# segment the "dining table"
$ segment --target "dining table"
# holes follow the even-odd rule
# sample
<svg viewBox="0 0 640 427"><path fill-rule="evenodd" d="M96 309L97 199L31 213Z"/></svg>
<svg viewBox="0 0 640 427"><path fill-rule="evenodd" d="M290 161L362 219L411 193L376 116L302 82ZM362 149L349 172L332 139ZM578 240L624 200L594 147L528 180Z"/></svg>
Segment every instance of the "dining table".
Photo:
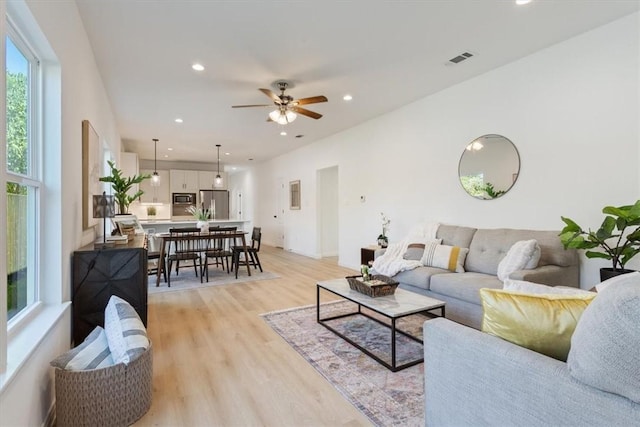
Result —
<svg viewBox="0 0 640 427"><path fill-rule="evenodd" d="M241 241L241 246L244 250L245 257L248 259L248 254L245 236L249 232L241 231L220 231L212 230L208 232L191 233L187 235L183 234L161 233L154 234L153 237L159 239L159 255L156 282L156 286L159 287L162 273L166 267L166 259L170 250L171 242L178 241L191 240L202 241L202 244L193 246L200 248L199 252L205 250L202 248L207 248L207 243L216 240L231 240L230 245L234 245L237 241ZM247 274L251 276L250 266L247 264Z"/></svg>

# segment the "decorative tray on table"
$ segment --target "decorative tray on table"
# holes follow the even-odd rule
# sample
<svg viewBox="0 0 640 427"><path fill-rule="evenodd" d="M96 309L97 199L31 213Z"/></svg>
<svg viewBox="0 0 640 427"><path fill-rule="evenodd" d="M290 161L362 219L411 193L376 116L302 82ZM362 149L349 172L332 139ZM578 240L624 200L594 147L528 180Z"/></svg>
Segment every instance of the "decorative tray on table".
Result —
<svg viewBox="0 0 640 427"><path fill-rule="evenodd" d="M398 282L389 277L382 275L370 275L369 280L365 281L362 275L357 276L347 276L346 279L348 282L351 289L371 297L381 297L391 295L393 295L398 285Z"/></svg>

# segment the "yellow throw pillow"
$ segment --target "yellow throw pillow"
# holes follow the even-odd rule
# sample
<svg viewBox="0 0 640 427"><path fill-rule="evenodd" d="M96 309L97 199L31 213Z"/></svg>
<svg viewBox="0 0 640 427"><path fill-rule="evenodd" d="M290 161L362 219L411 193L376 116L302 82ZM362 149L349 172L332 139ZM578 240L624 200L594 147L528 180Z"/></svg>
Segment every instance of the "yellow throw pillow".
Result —
<svg viewBox="0 0 640 427"><path fill-rule="evenodd" d="M562 361L566 361L570 348L571 338L577 323L583 312L596 295L529 294L495 289L480 289L480 293L484 312L482 326L482 331L494 335L511 342Z"/></svg>

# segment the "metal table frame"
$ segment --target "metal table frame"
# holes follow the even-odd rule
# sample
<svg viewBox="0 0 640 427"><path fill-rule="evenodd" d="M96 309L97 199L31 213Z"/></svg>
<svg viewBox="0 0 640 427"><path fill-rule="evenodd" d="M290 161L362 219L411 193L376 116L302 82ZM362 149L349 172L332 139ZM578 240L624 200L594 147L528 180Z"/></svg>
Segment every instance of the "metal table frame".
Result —
<svg viewBox="0 0 640 427"><path fill-rule="evenodd" d="M425 357L409 361L401 365L397 365L396 352L396 340L397 332L419 343L424 344L423 340L397 328L396 321L402 318L418 314L424 314L431 317L445 317L445 303L438 305L429 307L424 310L416 312L410 312L405 314L394 316L379 310L375 306L375 298L367 297L371 300L371 304L367 304L362 302L353 300L347 296L325 287L318 283L317 286L317 302L316 306L317 318L317 322L373 359L393 372L399 371L423 362ZM327 322L333 320L357 315L361 315L373 320L391 330L391 364L380 358L364 347L329 325ZM325 318L321 318L320 313L320 291L321 289L341 297L358 305L357 312L342 314ZM362 311L362 306L390 320L390 325ZM430 311L440 309L440 315L436 315Z"/></svg>

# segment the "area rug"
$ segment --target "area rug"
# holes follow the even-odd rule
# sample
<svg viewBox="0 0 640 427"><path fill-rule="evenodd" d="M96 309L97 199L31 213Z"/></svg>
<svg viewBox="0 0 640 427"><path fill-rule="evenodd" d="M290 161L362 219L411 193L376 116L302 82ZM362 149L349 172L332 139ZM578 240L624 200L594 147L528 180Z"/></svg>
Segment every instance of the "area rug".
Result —
<svg viewBox="0 0 640 427"><path fill-rule="evenodd" d="M189 290L213 286L225 285L238 283L242 283L279 278L277 274L265 271L251 270L251 276L248 276L246 269L239 270L237 280L233 272L229 274L221 269L209 269L209 281L204 280L201 284L200 277L195 275L194 268L185 266L180 268L179 274L176 277L175 270L170 278L171 286L170 288L162 278L158 287L156 287L156 275L150 275L148 279L148 290L149 294L179 291Z"/></svg>
<svg viewBox="0 0 640 427"><path fill-rule="evenodd" d="M424 402L423 367L422 363L394 373L378 363L321 325L316 322L316 305L269 313L262 315L266 322L376 426L424 426ZM359 343L366 342L384 352L384 346L378 343L390 343L390 333L388 329L371 320L365 320L361 315L332 321L331 326L346 334ZM337 314L352 312L357 306L347 301L321 304L321 317L325 318ZM399 320L398 328L420 337L425 317L419 315ZM413 345L405 346L410 340L402 341L399 337L398 350L401 358L412 358L422 350L422 346L412 341Z"/></svg>

